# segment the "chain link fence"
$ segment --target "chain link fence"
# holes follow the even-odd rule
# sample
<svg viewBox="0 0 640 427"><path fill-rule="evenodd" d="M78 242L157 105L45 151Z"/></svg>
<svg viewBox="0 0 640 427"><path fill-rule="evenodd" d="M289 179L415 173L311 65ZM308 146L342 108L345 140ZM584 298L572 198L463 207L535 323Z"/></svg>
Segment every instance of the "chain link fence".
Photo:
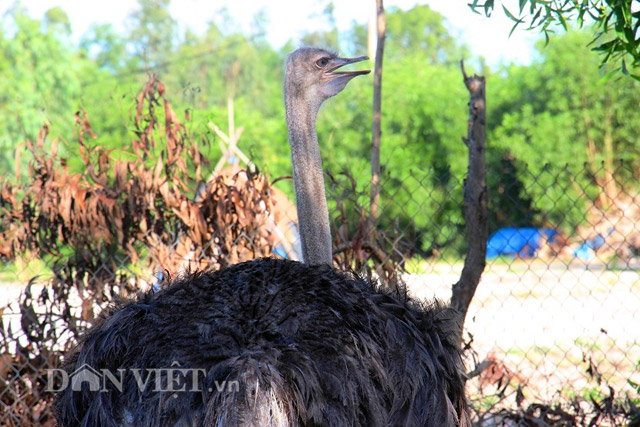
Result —
<svg viewBox="0 0 640 427"><path fill-rule="evenodd" d="M137 161L113 161L98 150L91 156L81 150L88 172L81 175L69 174L54 154L45 154L46 130L36 143L28 190L0 182L0 254L3 263L0 278L0 426L55 425L51 404L61 378L50 375L102 311L120 299L166 286L171 278L192 270L214 269L262 256L300 257L295 203L260 174L231 167L207 180L198 176L202 157L197 148L201 141L191 138L165 102L163 135L154 135L167 149L157 162L148 161L159 97L151 82L141 96L140 105L149 102L146 117L135 117L140 140L133 143ZM507 157L488 163L490 230L487 265L466 320L464 336L469 392L474 421L479 425L625 425L640 404L638 393L640 378L640 193L637 185L638 169L624 162L572 166L522 165ZM399 284L417 298L449 300L462 268L465 245L461 177L448 170L416 170L404 171L386 170L382 178L380 216L375 240L366 237L368 190L346 173L327 176L336 267L370 274L384 285ZM81 147L83 134L92 134L88 119L78 116L78 133ZM292 185L286 179L277 186Z"/></svg>
<svg viewBox="0 0 640 427"><path fill-rule="evenodd" d="M580 174L568 168L557 170L548 167L536 172L526 169L531 187L524 185L511 206L500 198L511 191L509 187L491 199L492 221L488 263L469 311L465 328L468 368L471 374L468 389L478 423L504 409L553 402L570 406L577 402L595 402L603 406L597 425L623 425L625 400L636 405L639 379L640 269L640 198L631 191L633 171L627 169L629 182L616 182L616 198L589 197L591 188L574 187L570 192L562 184ZM50 407L56 385L46 371L60 367L62 357L101 310L118 297L127 297L165 283L163 276L203 268L216 268L258 256L277 255L295 257L298 252L295 205L280 192L273 217L246 223L226 244L231 251L221 250L215 237L209 246L185 249L180 231L160 250L136 244L135 257L114 251L98 264L75 269L68 278L55 260L25 255L2 267L2 325L0 377L1 425L54 425ZM387 188L383 187L383 206L380 233L383 247L414 297L450 299L451 285L459 279L463 261L458 241L447 234L462 228L460 217L451 211L452 224L436 228L441 235L420 234L416 224L401 227L397 216L386 215L408 206L403 197L413 199L412 180L421 185L432 180L428 171L415 171L402 187L385 196ZM335 179L331 191L338 202L333 212L336 247L357 248L358 222L362 193ZM517 211L532 224L510 224L500 220L497 205L508 213ZM566 201L583 214L571 213L562 217L544 208L548 202L564 206ZM413 201L428 225L433 213L426 208L430 201ZM592 407L591 412L577 404L575 413L588 421L598 414ZM460 182L452 182L447 190L450 195L461 195ZM246 181L245 172L238 170L228 174L228 179ZM567 414L554 416L549 405L545 417L557 421ZM517 203L524 198L529 200L526 213ZM369 250L358 248L366 266ZM541 187L541 182L552 182L562 188ZM549 217L563 218L555 225ZM152 233L146 233L146 241L153 241ZM610 408L603 408L610 396ZM239 221L235 215L229 222Z"/></svg>
<svg viewBox="0 0 640 427"><path fill-rule="evenodd" d="M556 167L550 165L530 166L518 164L512 159L504 158L489 165L488 182L490 189L489 218L490 236L487 249L487 264L465 322L469 374L468 390L476 422L480 425L575 425L626 425L625 407L635 409L639 399L640 361L640 334L636 325L640 324L640 195L637 191L638 170L622 161L617 162ZM383 195L390 218L397 218L409 210L414 218L422 217L428 232L416 233L415 227L391 228L398 246L404 246L404 256L400 262L409 291L417 298L439 298L448 302L451 296L451 286L458 281L464 264L463 218L459 208L462 204L462 183L456 179L444 183L430 171L413 171L392 194ZM432 182L430 188L438 191L419 200L414 196ZM453 199L453 209L442 202ZM412 204L419 208L411 212Z"/></svg>

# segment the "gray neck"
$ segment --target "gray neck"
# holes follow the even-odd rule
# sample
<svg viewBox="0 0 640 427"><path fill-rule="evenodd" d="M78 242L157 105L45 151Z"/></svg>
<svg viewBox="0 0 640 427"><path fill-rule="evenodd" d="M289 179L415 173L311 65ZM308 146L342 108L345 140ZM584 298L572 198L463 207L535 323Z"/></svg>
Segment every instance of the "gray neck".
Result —
<svg viewBox="0 0 640 427"><path fill-rule="evenodd" d="M301 237L303 261L314 265L325 264L332 265L332 246L328 210L326 200L323 171L316 131L316 119L318 108L303 99L291 99L291 93L285 93L285 99L286 115L293 167L293 175L298 218L299 232Z"/></svg>

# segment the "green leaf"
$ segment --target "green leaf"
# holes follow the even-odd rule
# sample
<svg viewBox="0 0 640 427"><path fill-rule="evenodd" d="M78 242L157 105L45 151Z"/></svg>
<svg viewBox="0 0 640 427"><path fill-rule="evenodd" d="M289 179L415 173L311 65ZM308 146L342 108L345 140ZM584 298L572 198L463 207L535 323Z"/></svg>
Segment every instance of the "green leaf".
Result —
<svg viewBox="0 0 640 427"><path fill-rule="evenodd" d="M623 74L628 76L630 74L627 68L625 60L623 58L622 62L621 71Z"/></svg>
<svg viewBox="0 0 640 427"><path fill-rule="evenodd" d="M539 8L536 13L532 20L531 21L530 28L534 28L535 27L535 23L538 18L539 18L542 11L542 8Z"/></svg>
<svg viewBox="0 0 640 427"><path fill-rule="evenodd" d="M559 19L561 24L565 31L568 31L568 26L566 21L562 13L557 11L556 13Z"/></svg>
<svg viewBox="0 0 640 427"><path fill-rule="evenodd" d="M526 5L528 0L519 0L519 6L520 14L522 14L523 10Z"/></svg>
<svg viewBox="0 0 640 427"><path fill-rule="evenodd" d="M616 39L606 42L602 43L599 45L593 48L594 51L607 52L612 52L615 50L616 46L619 42L620 41Z"/></svg>
<svg viewBox="0 0 640 427"><path fill-rule="evenodd" d="M589 47L595 44L601 36L602 37L605 33L603 32L596 32L593 37L586 46ZM593 49L591 50L596 50L594 49Z"/></svg>
<svg viewBox="0 0 640 427"><path fill-rule="evenodd" d="M633 32L630 28L626 27L625 27L624 31L625 37L628 43L630 44L634 44L635 38L635 36Z"/></svg>
<svg viewBox="0 0 640 427"><path fill-rule="evenodd" d="M519 24L519 22L516 22L511 29L508 36L510 38L512 34L515 30Z"/></svg>
<svg viewBox="0 0 640 427"><path fill-rule="evenodd" d="M469 6L473 13L480 14L482 14L475 8L477 8L477 4L478 0L474 0L473 3L468 3L467 5Z"/></svg>
<svg viewBox="0 0 640 427"><path fill-rule="evenodd" d="M636 46L632 43L623 43L621 42L622 47L627 51L627 53L633 57L635 57L636 53Z"/></svg>
<svg viewBox="0 0 640 427"><path fill-rule="evenodd" d="M630 8L631 6L631 2L628 2L628 4L622 5L619 6L620 13L621 13L624 19L624 22L625 26L631 23L632 17Z"/></svg>
<svg viewBox="0 0 640 427"><path fill-rule="evenodd" d="M518 23L521 23L522 21L523 20L516 18L503 4L502 6L504 11L508 18Z"/></svg>
<svg viewBox="0 0 640 427"><path fill-rule="evenodd" d="M610 12L602 22L602 27L604 31L607 31L608 29L609 21L613 15L613 12ZM597 18L596 19L597 21Z"/></svg>
<svg viewBox="0 0 640 427"><path fill-rule="evenodd" d="M584 15L586 11L586 9L581 9L578 14L577 19L576 19L580 29L581 27L582 29L584 22Z"/></svg>
<svg viewBox="0 0 640 427"><path fill-rule="evenodd" d="M598 82L598 85L602 85L608 82L613 76L617 74L618 70L615 69L608 72L604 74L603 73L606 67L606 63L605 65L604 63L600 69L601 77Z"/></svg>
<svg viewBox="0 0 640 427"><path fill-rule="evenodd" d="M605 57L602 61L603 64L609 61L609 60L617 49L617 45L615 44L619 44L619 40L613 40L611 41L603 44L595 48L592 49L595 51L603 51L607 52L606 56Z"/></svg>
<svg viewBox="0 0 640 427"><path fill-rule="evenodd" d="M494 8L494 0L486 0L484 4L485 14L486 16L490 16Z"/></svg>

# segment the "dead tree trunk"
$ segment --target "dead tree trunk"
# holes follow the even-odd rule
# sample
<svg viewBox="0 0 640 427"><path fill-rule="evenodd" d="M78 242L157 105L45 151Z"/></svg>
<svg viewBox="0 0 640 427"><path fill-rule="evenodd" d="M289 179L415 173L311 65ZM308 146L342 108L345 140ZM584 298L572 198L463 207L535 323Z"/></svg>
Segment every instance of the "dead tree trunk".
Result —
<svg viewBox="0 0 640 427"><path fill-rule="evenodd" d="M461 313L463 323L486 263L486 250L488 235L488 191L486 183L485 152L486 111L485 78L477 75L467 76L463 62L460 62L465 84L470 94L469 109L468 136L462 140L468 146L468 171L463 190L464 198L465 225L467 245L467 251L464 266L459 280L452 288L452 306Z"/></svg>

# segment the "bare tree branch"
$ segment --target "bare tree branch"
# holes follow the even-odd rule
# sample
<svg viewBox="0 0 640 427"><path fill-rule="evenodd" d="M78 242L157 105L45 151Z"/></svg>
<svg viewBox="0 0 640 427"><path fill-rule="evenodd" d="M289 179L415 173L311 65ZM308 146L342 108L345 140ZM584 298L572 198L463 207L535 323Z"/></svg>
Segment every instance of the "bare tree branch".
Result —
<svg viewBox="0 0 640 427"><path fill-rule="evenodd" d="M383 0L376 0L377 20L377 43L375 59L373 101L372 138L371 167L371 188L370 205L369 228L369 234L375 241L375 232L379 211L380 173L380 153L381 131L381 91L384 47L386 32L386 19L384 9Z"/></svg>
<svg viewBox="0 0 640 427"><path fill-rule="evenodd" d="M486 263L486 250L488 235L488 222L487 218L488 202L488 192L486 182L485 151L486 113L485 77L476 75L468 76L465 69L463 60L460 62L465 85L470 93L468 131L467 137L462 139L468 148L468 172L464 184L464 203L467 250L464 267L459 280L452 288L452 306L461 313L463 323Z"/></svg>

